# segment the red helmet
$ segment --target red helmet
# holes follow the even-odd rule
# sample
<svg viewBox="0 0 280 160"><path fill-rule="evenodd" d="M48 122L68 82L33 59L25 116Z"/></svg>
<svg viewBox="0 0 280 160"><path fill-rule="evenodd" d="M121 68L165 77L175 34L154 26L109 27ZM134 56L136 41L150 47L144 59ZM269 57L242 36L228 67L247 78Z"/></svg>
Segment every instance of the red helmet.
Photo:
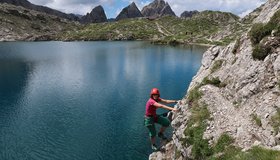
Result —
<svg viewBox="0 0 280 160"><path fill-rule="evenodd" d="M151 91L150 95L152 98L152 95L158 94L160 98L160 93L158 89L157 88L153 88Z"/></svg>

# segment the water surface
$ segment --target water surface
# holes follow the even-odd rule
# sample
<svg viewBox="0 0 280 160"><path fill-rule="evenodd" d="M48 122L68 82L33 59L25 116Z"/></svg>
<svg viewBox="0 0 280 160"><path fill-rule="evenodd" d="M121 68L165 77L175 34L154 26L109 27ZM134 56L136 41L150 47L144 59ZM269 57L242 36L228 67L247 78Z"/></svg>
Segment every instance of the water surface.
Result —
<svg viewBox="0 0 280 160"><path fill-rule="evenodd" d="M0 43L0 159L11 160L18 159L25 160L59 160L63 159L74 160L102 160L147 159L151 152L147 130L143 125L143 117L145 110L145 105L152 87L160 88L162 98L169 99L180 99L185 95L188 85L200 66L202 55L206 48L197 46L181 47L161 46L151 45L145 42L10 42L8 43ZM171 128L168 133L171 134Z"/></svg>

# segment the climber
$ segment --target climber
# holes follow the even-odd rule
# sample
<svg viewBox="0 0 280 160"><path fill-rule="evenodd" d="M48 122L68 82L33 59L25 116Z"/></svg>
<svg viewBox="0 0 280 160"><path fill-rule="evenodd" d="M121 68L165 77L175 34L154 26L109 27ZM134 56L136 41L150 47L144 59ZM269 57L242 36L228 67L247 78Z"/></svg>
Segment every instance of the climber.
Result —
<svg viewBox="0 0 280 160"><path fill-rule="evenodd" d="M155 123L157 123L161 125L160 132L159 130L158 137L159 137L163 140L165 140L167 139L164 134L165 129L170 125L170 120L169 122L168 118L164 117L161 115L157 115L156 113L156 109L159 108L163 108L172 111L177 111L177 109L164 105L158 102L168 103L166 104L172 103L176 103L179 101L175 100L167 100L160 98L160 93L158 89L157 88L153 88L151 91L149 100L147 101L146 106L146 110L144 123L147 128L148 128L149 132L150 139L151 143L151 146L153 150L157 150L158 149L155 143L156 141L156 134Z"/></svg>

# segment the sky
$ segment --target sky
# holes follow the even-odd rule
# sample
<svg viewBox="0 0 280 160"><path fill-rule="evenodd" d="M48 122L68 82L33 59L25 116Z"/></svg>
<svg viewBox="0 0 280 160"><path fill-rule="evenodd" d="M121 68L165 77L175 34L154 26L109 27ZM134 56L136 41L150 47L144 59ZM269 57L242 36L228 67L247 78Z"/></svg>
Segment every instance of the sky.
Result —
<svg viewBox="0 0 280 160"><path fill-rule="evenodd" d="M183 11L189 11L196 10L200 11L207 10L217 10L222 11L231 12L241 17L243 17L268 0L165 0L171 7L177 16L180 16ZM128 5L133 2L132 0L28 0L34 4L46 6L55 9L59 10L66 13L72 13L77 14L84 15L89 12L95 7L99 5L103 6L108 19L109 18L115 18L119 14L122 9ZM152 2L154 0L133 0L136 4L140 11L146 5Z"/></svg>

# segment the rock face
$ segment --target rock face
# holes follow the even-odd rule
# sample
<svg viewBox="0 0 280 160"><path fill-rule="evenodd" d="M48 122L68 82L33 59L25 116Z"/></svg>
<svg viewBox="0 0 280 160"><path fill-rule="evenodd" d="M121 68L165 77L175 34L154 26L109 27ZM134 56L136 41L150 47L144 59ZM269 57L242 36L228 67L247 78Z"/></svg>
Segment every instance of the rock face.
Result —
<svg viewBox="0 0 280 160"><path fill-rule="evenodd" d="M190 18L194 15L200 13L196 10L194 11L185 11L179 16L182 18Z"/></svg>
<svg viewBox="0 0 280 160"><path fill-rule="evenodd" d="M143 16L138 8L134 2L132 3L128 6L123 9L116 18L117 21L122 19L133 18L143 17Z"/></svg>
<svg viewBox="0 0 280 160"><path fill-rule="evenodd" d="M143 8L141 12L143 16L148 17L160 17L168 15L172 16L176 16L175 14L168 3L163 0L156 0L154 1L148 5L144 7Z"/></svg>
<svg viewBox="0 0 280 160"><path fill-rule="evenodd" d="M202 93L199 103L205 104L210 113L210 117L206 122L207 126L203 134L203 139L208 140L209 145L214 145L222 134L226 133L234 139L233 145L246 150L256 145L271 149L279 150L280 144L279 138L280 134L273 127L272 117L276 116L279 112L280 104L280 51L279 34L277 38L273 35L267 37L269 43L274 44L271 53L263 60L254 60L252 56L253 46L249 37L248 33L244 33L239 40L225 47L214 46L210 48L204 53L201 67L197 74L193 79L188 90L188 93L182 101L182 105L175 106L179 111L174 117L172 124L174 131L172 140L169 144L165 146L165 152L157 152L150 155L150 159L193 159L192 148L194 146L182 141L187 138L185 132L190 119L193 115L190 111L191 104L189 100L190 92L198 86L200 86L198 90ZM276 0L269 0L262 9L259 15L254 20L254 22L268 22L275 12L280 9L280 1ZM226 86L220 87L208 84L201 86L206 77L217 77ZM219 67L216 66L219 61Z"/></svg>
<svg viewBox="0 0 280 160"><path fill-rule="evenodd" d="M50 8L42 6L36 5L33 4L26 0L1 0L0 3L6 3L18 6L21 6L25 8L34 10L40 12L46 13L48 14L57 16L63 18L71 20L75 20L75 21L79 20L79 18L73 14L67 14Z"/></svg>
<svg viewBox="0 0 280 160"><path fill-rule="evenodd" d="M83 23L96 23L107 22L107 18L105 13L103 7L99 5L100 6L95 7L91 12L92 13L86 13L88 14L82 17L81 18L80 22Z"/></svg>
<svg viewBox="0 0 280 160"><path fill-rule="evenodd" d="M22 7L4 3L0 5L0 21L1 25L0 30L0 41L39 41L52 40L56 40L58 35L65 31L65 27L71 30L75 30L79 26L78 22L69 21L66 19L36 11L27 9Z"/></svg>

